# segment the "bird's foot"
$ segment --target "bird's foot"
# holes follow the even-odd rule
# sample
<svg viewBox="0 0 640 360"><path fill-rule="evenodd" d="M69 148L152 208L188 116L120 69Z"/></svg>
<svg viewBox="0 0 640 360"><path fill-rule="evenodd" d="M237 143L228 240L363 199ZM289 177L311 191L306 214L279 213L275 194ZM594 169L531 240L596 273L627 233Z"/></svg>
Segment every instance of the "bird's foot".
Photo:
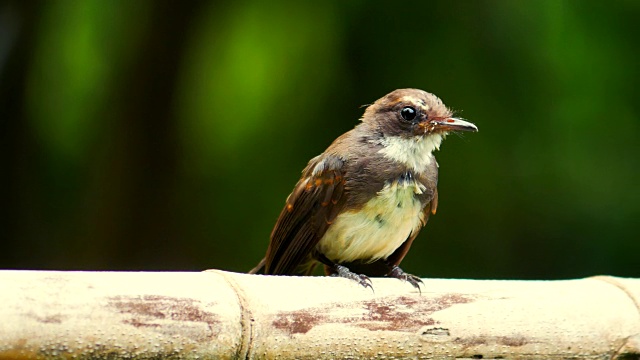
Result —
<svg viewBox="0 0 640 360"><path fill-rule="evenodd" d="M421 293L420 284L424 285L423 281L418 277L414 275L404 272L401 268L394 264L391 269L387 275L389 277L393 277L409 283Z"/></svg>
<svg viewBox="0 0 640 360"><path fill-rule="evenodd" d="M331 276L337 276L353 280L357 282L362 286L366 288L369 287L373 292L372 281L366 275L353 273L346 267L341 265L335 264L333 268L334 268L335 272Z"/></svg>

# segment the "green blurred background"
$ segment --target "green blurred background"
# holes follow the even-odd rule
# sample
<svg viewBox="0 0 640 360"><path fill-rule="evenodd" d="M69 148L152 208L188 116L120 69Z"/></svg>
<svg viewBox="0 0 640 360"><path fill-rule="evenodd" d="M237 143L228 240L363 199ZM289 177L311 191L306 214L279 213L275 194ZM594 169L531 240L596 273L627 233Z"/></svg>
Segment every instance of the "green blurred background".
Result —
<svg viewBox="0 0 640 360"><path fill-rule="evenodd" d="M402 264L407 271L427 277L556 279L604 274L640 277L640 66L640 1L561 0L429 1L412 2L354 1L295 2L291 1L63 1L0 1L0 191L0 268L116 270L199 270L208 268L247 271L263 256L273 224L307 160L323 151L334 138L356 125L365 105L399 87L414 87L434 92L461 115L478 125L480 133L449 137L437 155L440 166L440 206Z"/></svg>

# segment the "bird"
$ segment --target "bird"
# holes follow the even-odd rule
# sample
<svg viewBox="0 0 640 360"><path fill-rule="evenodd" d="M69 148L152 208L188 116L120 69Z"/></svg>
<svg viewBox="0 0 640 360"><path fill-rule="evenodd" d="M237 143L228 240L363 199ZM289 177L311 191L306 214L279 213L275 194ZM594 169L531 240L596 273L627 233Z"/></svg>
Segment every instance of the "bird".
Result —
<svg viewBox="0 0 640 360"><path fill-rule="evenodd" d="M333 141L324 152L310 160L286 202L271 233L265 257L249 273L253 274L262 272L267 275L309 275L319 263L323 265L326 275L348 278L373 291L370 276L385 276L403 280L419 290L422 283L420 277L404 272L399 266L420 231L436 211L438 204L438 165L432 152L437 151L448 133L464 131L478 132L476 125L458 117L434 94L418 89L407 88L394 90L366 107L359 124Z"/></svg>

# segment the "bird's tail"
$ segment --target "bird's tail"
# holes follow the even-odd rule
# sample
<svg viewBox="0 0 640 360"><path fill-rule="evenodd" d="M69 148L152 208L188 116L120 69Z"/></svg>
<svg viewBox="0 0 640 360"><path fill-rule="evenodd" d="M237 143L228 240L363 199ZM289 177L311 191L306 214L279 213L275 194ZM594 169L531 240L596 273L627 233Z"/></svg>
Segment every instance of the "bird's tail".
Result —
<svg viewBox="0 0 640 360"><path fill-rule="evenodd" d="M248 272L248 274L256 274L264 269L266 260L266 258L263 258L255 267Z"/></svg>

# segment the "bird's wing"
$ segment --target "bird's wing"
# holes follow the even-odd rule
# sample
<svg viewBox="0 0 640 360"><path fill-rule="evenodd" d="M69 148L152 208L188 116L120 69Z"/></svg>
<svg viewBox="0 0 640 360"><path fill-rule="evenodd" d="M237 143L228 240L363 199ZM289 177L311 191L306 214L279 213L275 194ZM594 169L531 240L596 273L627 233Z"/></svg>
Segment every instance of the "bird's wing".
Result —
<svg viewBox="0 0 640 360"><path fill-rule="evenodd" d="M265 274L285 275L297 273L300 266L309 260L309 256L332 222L344 207L347 196L345 192L344 161L335 155L320 155L310 161L293 191L289 196L272 232L271 239L266 255Z"/></svg>
<svg viewBox="0 0 640 360"><path fill-rule="evenodd" d="M419 230L412 232L406 241L387 258L387 263L389 264L398 266L405 256L409 250L413 241L414 241L418 234ZM431 215L436 213L438 202L438 194L437 189L435 189L433 197L429 203L424 207L423 212L423 217L422 224L421 228L425 226L430 216Z"/></svg>

